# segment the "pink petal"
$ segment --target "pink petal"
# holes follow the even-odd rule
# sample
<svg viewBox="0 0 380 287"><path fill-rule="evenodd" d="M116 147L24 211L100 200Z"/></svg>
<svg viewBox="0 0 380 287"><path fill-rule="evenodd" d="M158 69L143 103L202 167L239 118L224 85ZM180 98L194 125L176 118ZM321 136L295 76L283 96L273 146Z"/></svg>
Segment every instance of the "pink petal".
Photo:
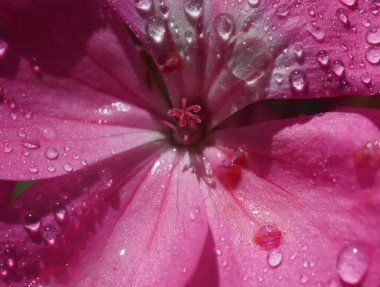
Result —
<svg viewBox="0 0 380 287"><path fill-rule="evenodd" d="M23 115L21 110L14 110L5 105L0 105L0 178L11 180L31 180L56 176L68 173L77 170L118 153L133 149L137 146L163 138L160 133L142 128L133 127L139 119L149 123L148 115L135 108L128 109L128 105L123 104L127 109L123 114L128 123L129 118L132 127L116 125L112 125L71 120L41 115L34 112L30 118Z"/></svg>
<svg viewBox="0 0 380 287"><path fill-rule="evenodd" d="M204 105L213 115L212 127L216 125L234 112L258 100L269 98L289 98L326 97L351 94L370 95L380 92L378 80L379 74L380 51L378 47L380 26L376 24L379 5L372 1L356 1L357 5L344 5L342 1L321 1L307 0L302 2L285 0L275 1L204 1L200 0L168 1L163 5L149 1L116 0L108 2L128 24L159 65L159 58L171 53L173 57L180 55L185 64L163 76L174 106L179 106L181 97L186 97ZM345 14L348 18L349 24L344 21Z"/></svg>
<svg viewBox="0 0 380 287"><path fill-rule="evenodd" d="M0 240L1 254L11 254L16 263L14 269L4 266L9 275L4 280L17 286L34 281L51 286L177 286L184 285L196 268L207 233L207 223L196 177L189 167L189 155L180 156L172 151L165 151L166 146L150 144L128 152L83 171L55 179L42 181L20 197L13 206L0 212L2 236ZM41 223L37 227L29 222L24 222L25 215L27 219L39 218ZM21 261L28 263L20 266ZM6 248L11 250L5 253Z"/></svg>
<svg viewBox="0 0 380 287"><path fill-rule="evenodd" d="M7 52L1 55L0 64L0 84L6 96L15 100L27 110L35 110L68 118L83 119L99 119L99 109L112 103L125 101L163 115L167 108L165 101L139 48L130 37L124 23L117 17L113 17L103 3L86 0L76 4L65 1L17 1L5 1L0 11L12 20L2 22L2 29L8 33L2 41L7 44Z"/></svg>
<svg viewBox="0 0 380 287"><path fill-rule="evenodd" d="M378 228L380 221L380 196L379 192L380 176L380 143L375 141L380 139L380 111L359 109L328 113L324 115L272 122L240 129L222 130L215 135L216 147L209 148L204 152L215 176L214 187L211 183L201 185L208 209L209 219L215 243L215 256L218 262L220 286L351 286L359 283L363 286L377 286L380 281L380 235ZM241 147L246 152L242 158L234 163L241 169L241 177L229 177L236 180L235 187L227 186L218 177L221 165L226 166L234 152L230 147ZM269 225L272 233L262 228Z"/></svg>

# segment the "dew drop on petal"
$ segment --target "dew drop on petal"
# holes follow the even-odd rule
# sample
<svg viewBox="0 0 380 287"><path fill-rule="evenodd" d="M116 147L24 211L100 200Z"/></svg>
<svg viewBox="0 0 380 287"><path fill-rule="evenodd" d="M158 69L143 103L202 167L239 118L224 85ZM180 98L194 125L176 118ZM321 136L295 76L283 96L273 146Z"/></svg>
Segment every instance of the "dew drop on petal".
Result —
<svg viewBox="0 0 380 287"><path fill-rule="evenodd" d="M58 152L55 148L51 147L47 147L49 148L46 148L45 153L46 158L53 160L53 159L57 159L58 157Z"/></svg>
<svg viewBox="0 0 380 287"><path fill-rule="evenodd" d="M330 57L327 51L323 50L322 50L317 53L317 60L319 65L324 68L328 67L330 63Z"/></svg>
<svg viewBox="0 0 380 287"><path fill-rule="evenodd" d="M256 82L256 80L266 73L273 64L273 57L268 51L268 47L262 41L254 39L250 39L249 41L245 41L237 44L229 56L228 60L227 65L233 75L238 78L245 81L248 84L252 84Z"/></svg>
<svg viewBox="0 0 380 287"><path fill-rule="evenodd" d="M301 70L297 69L291 72L289 76L289 81L291 88L297 92L304 92L307 88L308 82L306 74Z"/></svg>
<svg viewBox="0 0 380 287"><path fill-rule="evenodd" d="M160 18L155 16L148 19L145 27L147 34L157 43L161 43L164 39L166 32L165 24L163 20Z"/></svg>
<svg viewBox="0 0 380 287"><path fill-rule="evenodd" d="M286 18L288 17L290 13L290 9L288 5L286 4L282 4L277 8L276 15L280 18Z"/></svg>
<svg viewBox="0 0 380 287"><path fill-rule="evenodd" d="M378 65L380 62L380 47L371 47L367 50L366 55L366 59L370 64L374 65Z"/></svg>
<svg viewBox="0 0 380 287"><path fill-rule="evenodd" d="M334 74L339 78L343 78L345 75L345 68L343 62L339 60L334 60L331 68Z"/></svg>
<svg viewBox="0 0 380 287"><path fill-rule="evenodd" d="M349 23L349 19L344 9L337 9L336 11L336 15L339 21L345 26L349 26L350 22Z"/></svg>
<svg viewBox="0 0 380 287"><path fill-rule="evenodd" d="M369 259L367 254L365 250L360 246L352 243L345 246L340 252L337 259L337 272L341 280L346 283L354 285L359 283L364 277L367 271L369 263Z"/></svg>
<svg viewBox="0 0 380 287"><path fill-rule="evenodd" d="M340 2L349 7L352 7L356 5L357 4L357 0L340 0Z"/></svg>
<svg viewBox="0 0 380 287"><path fill-rule="evenodd" d="M184 0L183 5L184 3L184 9L186 14L193 19L198 19L200 16L202 12L203 8L203 0Z"/></svg>
<svg viewBox="0 0 380 287"><path fill-rule="evenodd" d="M136 9L142 12L146 13L150 11L152 11L151 10L153 6L152 0L135 0L135 5Z"/></svg>
<svg viewBox="0 0 380 287"><path fill-rule="evenodd" d="M369 30L366 35L366 40L369 44L374 45L380 45L380 27L376 27Z"/></svg>
<svg viewBox="0 0 380 287"><path fill-rule="evenodd" d="M283 257L281 251L277 249L272 249L274 250L269 251L267 258L267 262L270 267L275 268L279 266L282 262Z"/></svg>
<svg viewBox="0 0 380 287"><path fill-rule="evenodd" d="M29 165L28 169L30 173L35 174L39 172L38 167L34 164L30 164L32 165Z"/></svg>
<svg viewBox="0 0 380 287"><path fill-rule="evenodd" d="M225 41L228 41L233 33L234 33L235 25L233 18L230 14L224 13L222 13L217 15L214 21L214 25L213 26L215 31L220 38Z"/></svg>
<svg viewBox="0 0 380 287"><path fill-rule="evenodd" d="M50 164L47 166L47 170L52 173L56 171L56 169L54 165Z"/></svg>
<svg viewBox="0 0 380 287"><path fill-rule="evenodd" d="M260 4L260 0L248 0L248 4L252 7L255 8L259 6Z"/></svg>
<svg viewBox="0 0 380 287"><path fill-rule="evenodd" d="M55 219L59 222L64 222L66 218L66 210L64 204L63 204L60 202L56 202L54 206L53 205L53 210Z"/></svg>
<svg viewBox="0 0 380 287"><path fill-rule="evenodd" d="M68 172L72 172L73 170L73 168L71 164L67 163L66 162L63 166L64 171Z"/></svg>
<svg viewBox="0 0 380 287"><path fill-rule="evenodd" d="M302 62L304 60L305 54L303 47L299 45L295 45L294 50L295 55L298 61Z"/></svg>
<svg viewBox="0 0 380 287"><path fill-rule="evenodd" d="M311 34L316 41L321 42L325 39L326 35L324 31L318 26L311 24L307 24L306 26L306 30Z"/></svg>
<svg viewBox="0 0 380 287"><path fill-rule="evenodd" d="M300 279L300 283L303 284L307 284L309 279L308 278L306 274L301 274Z"/></svg>
<svg viewBox="0 0 380 287"><path fill-rule="evenodd" d="M40 143L38 141L34 141L30 140L28 141L24 141L22 144L24 147L30 150L35 150L41 147Z"/></svg>
<svg viewBox="0 0 380 287"><path fill-rule="evenodd" d="M366 72L362 74L361 74L360 78L363 83L363 84L367 85L371 85L372 81L372 77L370 73Z"/></svg>
<svg viewBox="0 0 380 287"><path fill-rule="evenodd" d="M23 227L29 232L33 234L38 233L40 229L41 225L39 218L34 215L30 213L25 217Z"/></svg>
<svg viewBox="0 0 380 287"><path fill-rule="evenodd" d="M264 249L270 250L271 249L276 248L280 245L281 241L282 234L281 230L277 227L272 225L263 225L258 229L254 235L254 239L253 237L254 242Z"/></svg>
<svg viewBox="0 0 380 287"><path fill-rule="evenodd" d="M58 230L53 226L46 226L42 234L42 236L46 242L50 245L55 245L57 240L58 232Z"/></svg>

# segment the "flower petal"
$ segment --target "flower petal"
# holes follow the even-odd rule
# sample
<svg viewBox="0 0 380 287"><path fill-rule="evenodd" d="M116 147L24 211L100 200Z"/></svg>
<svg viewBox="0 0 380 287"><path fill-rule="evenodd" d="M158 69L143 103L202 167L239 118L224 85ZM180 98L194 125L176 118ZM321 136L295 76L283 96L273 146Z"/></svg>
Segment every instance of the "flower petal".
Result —
<svg viewBox="0 0 380 287"><path fill-rule="evenodd" d="M123 154L82 171L55 179L42 181L20 196L13 206L1 212L1 255L2 266L9 273L4 282L19 284L35 282L37 286L45 282L50 286L113 286L117 285L130 286L183 286L195 269L207 235L207 223L196 178L189 166L189 155L178 156L174 151L165 151L168 147L155 144L149 144ZM13 270L6 264L6 254L12 254L15 264Z"/></svg>
<svg viewBox="0 0 380 287"><path fill-rule="evenodd" d="M377 286L380 281L380 247L379 223L380 197L379 189L380 179L380 112L372 110L359 109L328 113L322 116L308 117L279 121L238 129L219 131L215 136L217 147L211 147L204 152L211 165L216 179L215 186L203 184L204 195L206 202L218 260L221 286L302 286L306 284L314 286L351 286L359 283L363 286ZM235 157L235 168L240 169L240 175L220 169L222 165L232 168L228 163L231 147L241 147L245 152L243 157ZM234 186L225 184L232 180L236 181Z"/></svg>
<svg viewBox="0 0 380 287"><path fill-rule="evenodd" d="M289 98L326 97L351 94L370 95L380 92L380 84L376 82L379 75L378 65L380 60L379 36L380 26L376 25L379 8L378 4L372 1L349 1L357 4L345 5L343 1L318 1L318 6L314 0L298 1L281 0L277 1L205 1L201 0L169 1L165 4L155 4L151 1L111 0L110 4L129 25L160 67L160 58L165 64L174 63L174 68L167 73L163 71L165 82L174 105L179 106L181 97L186 97L207 107L214 115L210 126L214 126L236 111L258 100L270 98Z"/></svg>
<svg viewBox="0 0 380 287"><path fill-rule="evenodd" d="M0 181L0 207L4 207L10 203L14 189L15 185L15 182L9 181Z"/></svg>
<svg viewBox="0 0 380 287"><path fill-rule="evenodd" d="M23 116L21 112L10 109L4 105L0 105L0 178L11 180L27 180L51 177L68 173L105 158L111 157L116 153L120 153L151 141L162 139L162 135L158 132L133 127L135 121L139 119L145 120L147 115L131 110L125 113L125 118L136 116L131 122L132 127L68 120L35 114L31 118Z"/></svg>
<svg viewBox="0 0 380 287"><path fill-rule="evenodd" d="M15 100L27 110L36 110L69 118L90 120L99 117L98 109L114 102L126 102L145 108L157 114L165 112L167 105L146 64L146 59L131 37L123 22L117 17L113 17L102 1L91 1L87 0L76 3L60 1L3 1L0 10L1 19L0 37L6 48L0 60L0 85L5 95Z"/></svg>

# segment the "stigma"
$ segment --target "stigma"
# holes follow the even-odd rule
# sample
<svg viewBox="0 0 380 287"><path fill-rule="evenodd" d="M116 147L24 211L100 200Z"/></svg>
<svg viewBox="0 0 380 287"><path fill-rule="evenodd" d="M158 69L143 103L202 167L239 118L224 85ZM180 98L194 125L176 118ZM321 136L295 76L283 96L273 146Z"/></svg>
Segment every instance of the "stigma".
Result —
<svg viewBox="0 0 380 287"><path fill-rule="evenodd" d="M181 102L181 108L173 108L169 109L167 113L172 119L174 123L171 123L163 120L163 124L170 128L171 128L174 141L178 144L186 146L192 146L198 143L200 140L202 133L201 125L202 121L198 113L202 110L200 105L193 105L187 106L187 99L183 98Z"/></svg>

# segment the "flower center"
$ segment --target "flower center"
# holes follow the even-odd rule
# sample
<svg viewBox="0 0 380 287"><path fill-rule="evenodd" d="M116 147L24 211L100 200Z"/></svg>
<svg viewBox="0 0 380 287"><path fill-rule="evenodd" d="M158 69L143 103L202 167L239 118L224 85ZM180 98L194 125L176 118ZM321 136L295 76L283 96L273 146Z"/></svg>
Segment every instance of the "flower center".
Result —
<svg viewBox="0 0 380 287"><path fill-rule="evenodd" d="M201 105L193 105L187 106L187 99L183 97L181 104L181 108L173 108L168 110L167 114L176 122L173 124L164 120L163 124L171 128L173 132L172 135L175 142L181 145L187 146L191 146L196 144L201 140L202 130L200 126L202 122L198 114L201 110Z"/></svg>

